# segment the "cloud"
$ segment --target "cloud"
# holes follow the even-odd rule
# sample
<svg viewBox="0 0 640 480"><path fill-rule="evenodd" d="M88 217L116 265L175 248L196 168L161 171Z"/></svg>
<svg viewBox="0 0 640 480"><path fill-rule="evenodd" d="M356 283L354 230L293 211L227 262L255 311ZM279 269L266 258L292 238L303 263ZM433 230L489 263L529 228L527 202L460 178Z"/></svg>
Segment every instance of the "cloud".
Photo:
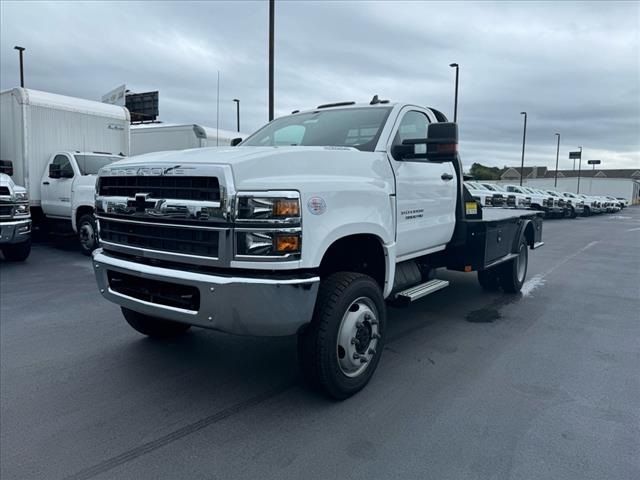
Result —
<svg viewBox="0 0 640 480"><path fill-rule="evenodd" d="M570 166L568 152L583 144L586 158L600 158L605 168L640 168L640 4L633 2L276 2L276 110L279 115L333 101L350 100L367 101L376 93L385 98L432 106L452 116L454 71L447 64L460 63L459 118L463 159L467 165L476 162L499 166L520 164L523 110L528 112L526 164L553 167L555 162L556 131L561 133L560 166ZM16 44L26 46L26 82L29 87L92 99L125 82L134 91L159 90L161 118L168 122L190 122L216 126L216 76L221 74L220 128L235 128L235 98L241 98L242 130L253 131L267 121L267 2L19 2L1 1L0 86L4 89L18 84Z"/></svg>

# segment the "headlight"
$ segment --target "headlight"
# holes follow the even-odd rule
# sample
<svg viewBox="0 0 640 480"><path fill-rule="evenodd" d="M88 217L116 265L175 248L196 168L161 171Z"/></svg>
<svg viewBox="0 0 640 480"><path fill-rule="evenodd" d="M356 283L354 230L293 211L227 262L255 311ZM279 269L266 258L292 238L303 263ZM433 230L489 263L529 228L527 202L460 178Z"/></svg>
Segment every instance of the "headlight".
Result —
<svg viewBox="0 0 640 480"><path fill-rule="evenodd" d="M18 204L20 205L16 205L14 212L14 216L24 216L29 215L29 206L26 204Z"/></svg>
<svg viewBox="0 0 640 480"><path fill-rule="evenodd" d="M18 202L26 202L29 200L27 192L16 192L14 193L15 197L15 200Z"/></svg>
<svg viewBox="0 0 640 480"><path fill-rule="evenodd" d="M236 211L236 220L240 222L248 222L291 223L300 223L301 212L300 203L300 197L298 192L288 191L275 191L271 192L241 192L237 194Z"/></svg>
<svg viewBox="0 0 640 480"><path fill-rule="evenodd" d="M300 253L301 249L301 233L298 228L289 230L271 231L242 231L236 232L236 256L243 256L274 257L285 258L293 256L297 257Z"/></svg>

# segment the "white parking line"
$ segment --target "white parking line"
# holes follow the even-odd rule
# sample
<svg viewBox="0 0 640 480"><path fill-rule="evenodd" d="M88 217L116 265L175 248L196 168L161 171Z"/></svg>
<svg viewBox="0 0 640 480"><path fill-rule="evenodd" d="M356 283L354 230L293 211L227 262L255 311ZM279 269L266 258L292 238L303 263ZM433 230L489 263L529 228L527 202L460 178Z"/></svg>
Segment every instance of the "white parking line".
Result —
<svg viewBox="0 0 640 480"><path fill-rule="evenodd" d="M524 283L521 289L522 296L530 296L534 290L544 285L546 281L545 278L558 268L590 248L599 243L599 241L593 241L588 244L556 264L544 273L536 275Z"/></svg>

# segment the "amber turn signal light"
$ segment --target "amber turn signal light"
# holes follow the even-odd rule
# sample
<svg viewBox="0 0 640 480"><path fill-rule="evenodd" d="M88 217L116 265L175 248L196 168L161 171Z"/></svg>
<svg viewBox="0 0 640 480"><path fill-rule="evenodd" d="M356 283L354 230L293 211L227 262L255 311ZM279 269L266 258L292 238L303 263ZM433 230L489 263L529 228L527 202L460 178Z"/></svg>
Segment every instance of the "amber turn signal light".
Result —
<svg viewBox="0 0 640 480"><path fill-rule="evenodd" d="M283 253L291 253L300 251L300 237L297 233L293 235L278 235L275 240L275 248L276 252Z"/></svg>

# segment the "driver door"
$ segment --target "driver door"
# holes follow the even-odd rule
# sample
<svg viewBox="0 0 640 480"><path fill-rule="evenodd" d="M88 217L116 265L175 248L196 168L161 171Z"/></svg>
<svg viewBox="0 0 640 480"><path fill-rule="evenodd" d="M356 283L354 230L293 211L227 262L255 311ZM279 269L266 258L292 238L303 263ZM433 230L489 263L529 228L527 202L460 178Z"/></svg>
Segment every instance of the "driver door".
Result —
<svg viewBox="0 0 640 480"><path fill-rule="evenodd" d="M404 160L393 157L392 147L407 139L426 138L430 120L426 112L415 109L406 109L401 113L387 150L389 158L395 172L396 184L396 231L397 253L400 260L416 257L434 251L443 249L452 237L455 226L456 188L457 179L452 163L433 163L425 161Z"/></svg>
<svg viewBox="0 0 640 480"><path fill-rule="evenodd" d="M41 188L41 200L43 212L48 216L57 217L71 217L71 194L75 173L70 158L64 154L58 154L49 165L43 176Z"/></svg>

